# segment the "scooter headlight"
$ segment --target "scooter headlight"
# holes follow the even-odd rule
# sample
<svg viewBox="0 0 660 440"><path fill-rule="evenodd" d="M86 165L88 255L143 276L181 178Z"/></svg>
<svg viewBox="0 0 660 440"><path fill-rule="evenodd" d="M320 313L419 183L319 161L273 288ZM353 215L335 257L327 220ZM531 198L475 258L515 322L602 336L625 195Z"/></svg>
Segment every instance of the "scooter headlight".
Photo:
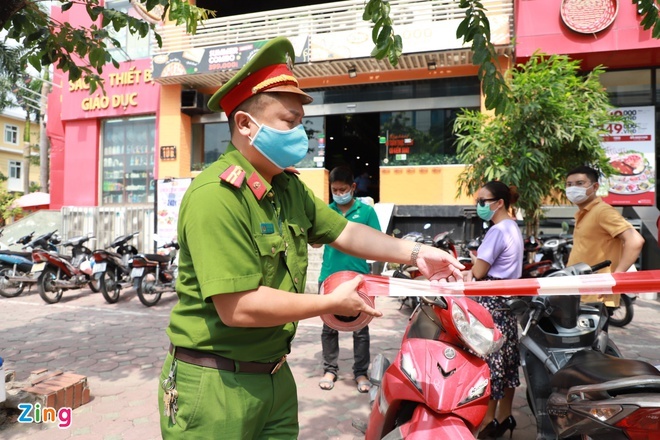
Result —
<svg viewBox="0 0 660 440"><path fill-rule="evenodd" d="M418 374L413 363L412 359L408 353L403 353L401 357L400 365L401 369L415 387L421 392L422 390L418 380Z"/></svg>
<svg viewBox="0 0 660 440"><path fill-rule="evenodd" d="M452 310L452 319L461 339L473 352L482 357L487 355L500 349L504 342L504 336L500 334L493 329L487 327L472 314L463 310L457 303L453 303ZM499 336L496 340L496 332Z"/></svg>

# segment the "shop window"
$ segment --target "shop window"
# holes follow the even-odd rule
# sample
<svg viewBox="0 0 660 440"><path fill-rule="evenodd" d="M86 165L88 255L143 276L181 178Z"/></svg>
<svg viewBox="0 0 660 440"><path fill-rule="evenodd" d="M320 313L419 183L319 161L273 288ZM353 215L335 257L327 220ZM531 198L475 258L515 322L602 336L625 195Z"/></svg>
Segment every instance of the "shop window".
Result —
<svg viewBox="0 0 660 440"><path fill-rule="evenodd" d="M152 31L149 31L146 37L142 38L137 34L132 34L128 32L127 27L123 27L117 31L110 27L110 33L113 38L120 42L121 47L116 49L111 42L108 42L109 52L116 60L121 61L149 58L151 55L151 47ZM133 17L141 18L128 0L106 0L106 6L107 8L123 12Z"/></svg>
<svg viewBox="0 0 660 440"><path fill-rule="evenodd" d="M610 71L603 73L600 77L600 82L607 90L612 106L621 107L635 105L644 105L652 104L653 94L652 96L651 70L647 69L641 70Z"/></svg>
<svg viewBox="0 0 660 440"><path fill-rule="evenodd" d="M196 171L201 170L217 160L222 153L224 153L231 140L228 123L224 122L222 123L194 124L192 133L193 145L191 152L191 170Z"/></svg>
<svg viewBox="0 0 660 440"><path fill-rule="evenodd" d="M380 117L381 166L430 165L453 164L458 163L455 144L456 137L453 133L453 126L457 113L462 109L437 109L433 110L425 110L398 112L381 112Z"/></svg>
<svg viewBox="0 0 660 440"><path fill-rule="evenodd" d="M18 140L19 130L18 126L10 125L6 124L5 127L5 134L4 138L5 142L6 143L14 145L18 145Z"/></svg>
<svg viewBox="0 0 660 440"><path fill-rule="evenodd" d="M102 129L102 179L101 200L104 205L113 204L142 204L154 202L154 183L153 179L155 134L155 117L105 120Z"/></svg>

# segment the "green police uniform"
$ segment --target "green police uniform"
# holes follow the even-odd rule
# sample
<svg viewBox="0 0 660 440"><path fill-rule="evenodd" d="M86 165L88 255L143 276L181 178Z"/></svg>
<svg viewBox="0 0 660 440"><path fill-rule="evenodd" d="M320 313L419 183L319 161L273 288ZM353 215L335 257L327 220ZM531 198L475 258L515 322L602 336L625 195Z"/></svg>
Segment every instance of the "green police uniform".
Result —
<svg viewBox="0 0 660 440"><path fill-rule="evenodd" d="M212 296L253 290L262 285L295 293L303 293L306 281L307 243L330 243L337 239L348 221L333 211L291 172L284 172L272 177L272 187L231 143L224 155L195 178L182 200L178 218L179 270L176 289L179 300L172 310L167 333L177 354L176 367L172 369L173 355L168 353L160 376L161 384L171 375L176 385L178 409L174 421L169 417L161 417L162 438L182 439L296 439L298 434L297 393L294 379L286 361L275 374L241 372L241 365L276 362L289 352L298 324L294 322L267 328L238 328L225 325L219 317L212 300ZM296 88L297 82L285 64L271 65L285 62L294 56L290 42L282 37L268 43L229 81L209 100L209 107L215 109L220 105L227 113L253 94L270 91L298 93L304 104L312 99ZM187 348L194 354L231 363L231 369L200 365L199 357L188 362L183 359ZM164 390L159 387L159 403L162 414L165 408L163 400Z"/></svg>

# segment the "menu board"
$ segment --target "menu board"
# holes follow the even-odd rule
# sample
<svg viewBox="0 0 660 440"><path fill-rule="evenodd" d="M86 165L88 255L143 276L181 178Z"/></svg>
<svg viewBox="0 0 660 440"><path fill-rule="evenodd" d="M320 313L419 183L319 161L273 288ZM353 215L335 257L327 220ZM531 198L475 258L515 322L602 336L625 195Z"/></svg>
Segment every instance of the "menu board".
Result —
<svg viewBox="0 0 660 440"><path fill-rule="evenodd" d="M156 225L156 232L159 238L160 245L173 240L177 237L177 228L179 208L184 194L192 182L191 178L181 178L173 179L158 179L157 184Z"/></svg>
<svg viewBox="0 0 660 440"><path fill-rule="evenodd" d="M615 109L610 113L627 117L635 126L627 128L621 123L611 123L606 127L610 134L603 136L602 144L615 171L610 177L601 179L599 192L607 203L614 205L635 205L639 206L655 204L655 184L656 180L655 159L655 109L652 105L643 107L624 107Z"/></svg>

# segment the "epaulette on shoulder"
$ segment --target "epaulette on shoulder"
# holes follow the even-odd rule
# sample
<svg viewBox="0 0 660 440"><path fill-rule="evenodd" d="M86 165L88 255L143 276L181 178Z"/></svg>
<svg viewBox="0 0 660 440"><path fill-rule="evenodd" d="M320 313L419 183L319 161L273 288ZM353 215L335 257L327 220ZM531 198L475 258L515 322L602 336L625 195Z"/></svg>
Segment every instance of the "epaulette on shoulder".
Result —
<svg viewBox="0 0 660 440"><path fill-rule="evenodd" d="M285 172L291 175L298 176L300 173L301 172L294 167L292 166L284 169Z"/></svg>
<svg viewBox="0 0 660 440"><path fill-rule="evenodd" d="M246 173L241 166L237 165L230 165L219 177L220 181L225 182L239 189L244 182Z"/></svg>

